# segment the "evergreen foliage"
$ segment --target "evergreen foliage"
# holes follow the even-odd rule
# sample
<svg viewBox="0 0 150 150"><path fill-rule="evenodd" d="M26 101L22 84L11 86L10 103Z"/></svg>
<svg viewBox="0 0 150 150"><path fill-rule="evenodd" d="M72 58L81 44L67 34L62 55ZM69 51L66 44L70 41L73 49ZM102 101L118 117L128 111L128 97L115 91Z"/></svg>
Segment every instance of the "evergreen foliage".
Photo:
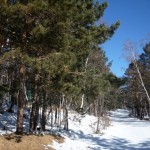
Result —
<svg viewBox="0 0 150 150"><path fill-rule="evenodd" d="M23 131L23 110L24 104L28 104L31 108L30 121L30 131L36 130L38 122L39 109L42 107L42 118L41 125L43 130L45 129L46 119L45 114L49 106L52 114L54 111L59 112L63 107L64 111L64 120L65 124L64 128L67 129L68 125L66 118L68 113L68 104L72 105L74 109L80 106L81 101L80 99L81 95L85 95L86 101L86 107L92 103L95 104L100 97L105 97L114 81L108 79L109 69L108 61L103 50L98 46L111 38L120 24L118 21L110 26L103 24L97 24L97 22L103 15L108 3L105 2L101 4L92 0L81 1L77 0L17 0L11 1L2 1L0 8L0 63L3 69L3 65L7 71L6 76L8 76L8 83L10 87L9 94L13 97L17 93L18 108L17 133L22 135ZM26 101L29 92L30 94L30 101ZM57 114L55 120L57 123ZM17 85L15 89L13 85Z"/></svg>

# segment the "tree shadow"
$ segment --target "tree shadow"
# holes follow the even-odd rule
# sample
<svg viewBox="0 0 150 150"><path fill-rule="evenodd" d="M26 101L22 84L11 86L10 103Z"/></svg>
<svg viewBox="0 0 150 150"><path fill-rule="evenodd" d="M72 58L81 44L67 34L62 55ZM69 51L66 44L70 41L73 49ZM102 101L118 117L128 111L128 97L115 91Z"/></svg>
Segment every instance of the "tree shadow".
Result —
<svg viewBox="0 0 150 150"><path fill-rule="evenodd" d="M14 142L18 143L22 142L22 136L17 135L13 134L11 134L3 136L5 137L5 139L10 141L11 140L16 141Z"/></svg>
<svg viewBox="0 0 150 150"><path fill-rule="evenodd" d="M150 139L141 143L134 144L130 143L131 142L125 139L116 137L112 137L111 139L106 139L102 137L104 136L97 135L85 134L81 131L77 131L77 132L73 130L69 130L71 131L68 134L68 136L73 140L79 140L79 139L84 142L84 140L87 144L87 142L91 143L88 147L87 149L92 150L99 150L103 149L112 150L150 150Z"/></svg>
<svg viewBox="0 0 150 150"><path fill-rule="evenodd" d="M15 132L16 128L17 118L17 113L10 113L6 111L6 112L3 113L3 115L0 115L0 130L6 131L6 135L7 134L7 130L8 131L12 132L10 133ZM23 118L23 127L25 132L27 132L29 127L29 119L27 119Z"/></svg>
<svg viewBox="0 0 150 150"><path fill-rule="evenodd" d="M126 114L120 113L118 113L117 111L115 112L110 113L110 117L112 121L113 119L114 124L116 122L117 123L125 125L129 125L135 127L141 127L150 126L150 122L148 121L142 120L132 117L129 116L129 112L128 111L124 111L125 113Z"/></svg>

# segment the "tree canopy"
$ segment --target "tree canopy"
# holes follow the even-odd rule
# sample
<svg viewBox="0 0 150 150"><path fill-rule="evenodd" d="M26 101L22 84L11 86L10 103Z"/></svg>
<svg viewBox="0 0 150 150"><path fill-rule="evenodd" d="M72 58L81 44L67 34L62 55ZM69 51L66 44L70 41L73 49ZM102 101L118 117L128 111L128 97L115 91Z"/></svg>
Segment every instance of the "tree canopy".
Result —
<svg viewBox="0 0 150 150"><path fill-rule="evenodd" d="M23 130L22 126L23 108L24 104L23 100L30 92L30 105L32 108L30 116L30 130L35 129L38 119L37 114L39 107L43 107L45 112L47 104L51 105L54 104L59 105L65 95L66 98L70 103L72 99L78 103L80 103L79 97L85 94L87 106L91 103L91 99L92 99L102 95L99 93L107 93L111 84L111 80L109 80L105 77L109 72L109 64L104 52L100 47L100 45L111 38L120 24L119 21L109 26L103 23L96 23L104 14L105 10L108 6L106 2L101 4L92 0L14 0L1 0L0 9L0 57L1 73L6 75L7 80L7 84L11 87L9 93L15 97L15 94L19 92L17 97L18 101L18 112L17 133L20 134ZM14 85L18 86L12 91Z"/></svg>

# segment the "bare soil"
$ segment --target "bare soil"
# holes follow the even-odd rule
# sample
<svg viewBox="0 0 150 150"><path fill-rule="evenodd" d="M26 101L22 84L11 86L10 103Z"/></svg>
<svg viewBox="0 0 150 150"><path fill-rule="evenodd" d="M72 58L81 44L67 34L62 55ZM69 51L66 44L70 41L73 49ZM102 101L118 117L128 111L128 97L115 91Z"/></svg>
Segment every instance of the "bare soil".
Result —
<svg viewBox="0 0 150 150"><path fill-rule="evenodd" d="M26 134L22 135L10 134L8 135L0 136L0 150L45 150L45 145L50 144L48 145L52 145L53 141L54 140L60 143L63 143L64 142L64 138L59 136L48 135L40 136ZM48 146L47 150L54 150L53 148L49 147Z"/></svg>

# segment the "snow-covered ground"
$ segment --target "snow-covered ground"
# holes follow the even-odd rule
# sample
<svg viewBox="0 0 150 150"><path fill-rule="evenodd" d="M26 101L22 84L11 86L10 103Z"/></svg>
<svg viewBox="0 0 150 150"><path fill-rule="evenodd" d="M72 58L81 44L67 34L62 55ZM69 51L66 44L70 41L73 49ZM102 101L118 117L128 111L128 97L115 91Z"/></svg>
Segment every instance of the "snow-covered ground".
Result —
<svg viewBox="0 0 150 150"><path fill-rule="evenodd" d="M6 111L8 108L8 106L5 106L7 107L3 109L5 110L3 114L0 113L0 135L9 134L16 131L17 117L17 106L14 106L13 109L14 112L12 113L10 113ZM29 126L28 121L29 123L29 118L24 118L24 124L23 122L24 131L28 131ZM24 114L28 114L26 115L29 116L29 112L25 109L24 110ZM5 130L3 129L4 127L5 125Z"/></svg>
<svg viewBox="0 0 150 150"><path fill-rule="evenodd" d="M84 118L82 118L80 122L74 121L74 115L72 114L70 115L69 122L69 129L70 127L69 133L65 132L62 134L65 138L65 142L61 144L60 144L55 141L54 140L53 147L54 149L59 150L150 150L150 122L146 121L142 121L134 118L131 118L127 115L130 113L126 110L120 110L122 109L111 112L110 113L111 123L112 125L105 130L103 130L104 134L100 135L101 134L95 134L94 135L96 118L93 116L86 115Z"/></svg>
<svg viewBox="0 0 150 150"><path fill-rule="evenodd" d="M106 129L104 129L100 132L104 134L95 134L97 118L93 116L89 116L89 115L82 116L74 112L70 112L69 115L69 131L64 131L63 129L60 133L57 128L51 128L48 124L47 127L48 128L54 132L58 132L64 137L65 137L65 142L60 144L55 141L54 140L53 145L45 145L46 150L50 147L52 147L56 150L150 150L150 122L146 121L142 121L128 116L129 112L126 110L122 110L121 109L114 111L110 112L111 126ZM11 113L5 112L4 114L0 114L0 135L13 132L16 130L16 110L15 108L15 113L9 114ZM28 129L28 120L24 119L24 127ZM7 130L3 130L3 125L6 125L8 129Z"/></svg>

